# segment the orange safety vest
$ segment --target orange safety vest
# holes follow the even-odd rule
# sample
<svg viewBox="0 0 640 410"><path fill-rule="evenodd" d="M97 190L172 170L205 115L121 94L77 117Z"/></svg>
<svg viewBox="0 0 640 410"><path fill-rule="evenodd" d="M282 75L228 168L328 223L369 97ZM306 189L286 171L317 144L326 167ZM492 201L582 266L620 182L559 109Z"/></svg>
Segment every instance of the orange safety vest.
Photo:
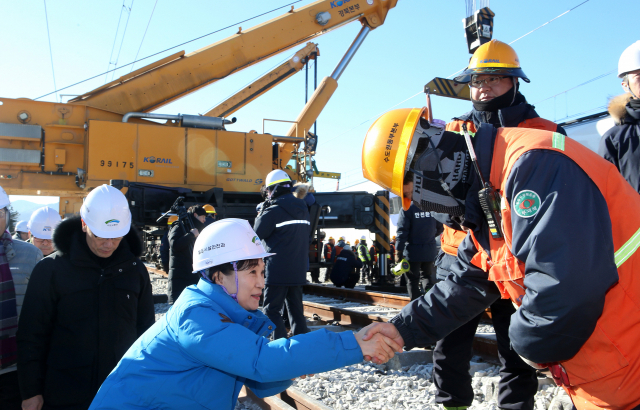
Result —
<svg viewBox="0 0 640 410"><path fill-rule="evenodd" d="M512 230L510 205L513 199L504 196L506 182L513 166L521 155L531 150L545 149L561 153L573 160L594 182L606 201L611 221L615 255L602 255L615 260L620 280L607 291L602 316L598 319L594 332L574 357L569 360L560 363L568 375L568 386L564 386L578 410L607 409L633 409L640 404L640 251L636 251L640 245L640 196L622 177L616 167L577 142L557 133L511 128L498 129L492 160L490 180L494 187L499 188L502 197L501 210L504 239L490 239L490 253L481 248L472 231L471 236L479 252L470 261L488 273L489 280L495 282L503 298L510 299L519 307L525 294L525 265L511 253Z"/></svg>
<svg viewBox="0 0 640 410"><path fill-rule="evenodd" d="M466 236L466 232L456 230L444 224L441 239L441 247L442 251L453 256L457 256L457 250L459 245ZM548 120L538 117L536 118L528 119L518 124L518 128L526 128L553 131L557 130L557 124ZM446 131L462 132L462 124L466 124L469 132L473 133L477 132L475 124L471 121L463 121L455 118L454 120L446 124Z"/></svg>

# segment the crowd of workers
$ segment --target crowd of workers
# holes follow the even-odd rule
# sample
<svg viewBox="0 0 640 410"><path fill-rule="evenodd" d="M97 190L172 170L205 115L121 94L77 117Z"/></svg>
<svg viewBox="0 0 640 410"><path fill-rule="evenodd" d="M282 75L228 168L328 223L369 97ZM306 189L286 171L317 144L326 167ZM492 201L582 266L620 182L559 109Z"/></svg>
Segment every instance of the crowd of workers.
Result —
<svg viewBox="0 0 640 410"><path fill-rule="evenodd" d="M557 384L567 391L577 409L640 409L640 283L636 274L640 261L640 122L640 40L622 52L618 72L627 95L612 100L609 109L617 124L603 136L599 156L572 140L553 122L540 118L519 90L520 81L529 82L512 47L495 40L480 46L457 81L470 86L473 109L443 126L422 109L397 109L378 118L364 140L363 175L402 198L402 208L386 264L404 278L412 302L388 323L376 323L356 333L309 332L302 310L302 293L313 251L328 264L326 276L336 286L354 287L358 281L375 281L381 248L364 236L350 244L344 237L311 243L311 220L318 207L306 184L294 184L287 173L277 169L268 174L253 228L247 221L229 218L217 221L212 205L189 207L184 218L169 221L169 230L161 245L162 264L169 274L169 312L156 322L149 274L141 260L142 238L133 225L126 196L108 184L93 189L85 199L79 215L61 220L57 211L44 206L10 232L9 196L0 187L0 401L3 409L204 408L232 409L244 384L261 397L284 391L294 378L367 360L383 363L400 350L435 345L433 377L439 403L448 410L470 407L474 397L469 370L472 342L481 312L490 305L501 363L498 405L502 409L533 410L537 384L536 369L549 368ZM311 271L313 281L319 281L319 272ZM392 139L396 132L410 138ZM282 317L287 313L290 335Z"/></svg>

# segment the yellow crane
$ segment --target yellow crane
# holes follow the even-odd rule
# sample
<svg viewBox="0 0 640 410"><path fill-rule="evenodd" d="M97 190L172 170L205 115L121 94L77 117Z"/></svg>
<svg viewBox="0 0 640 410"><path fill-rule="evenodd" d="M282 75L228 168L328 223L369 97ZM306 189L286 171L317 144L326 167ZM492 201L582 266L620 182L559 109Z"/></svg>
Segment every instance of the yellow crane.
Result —
<svg viewBox="0 0 640 410"><path fill-rule="evenodd" d="M264 176L274 167L285 167L293 157L297 166L289 171L295 179L304 180L313 175L310 158L314 153L303 149L309 129L337 87L337 81L369 31L383 24L389 11L397 4L397 0L319 0L248 29L240 29L230 37L188 54L182 51L148 65L64 103L46 102L23 99L0 98L0 185L10 194L60 196L62 214L76 213L87 191L99 185L116 181L122 188L135 186L141 191L129 194L135 223L151 225L157 215L168 208L179 192L205 202L216 203L216 207L230 205L226 216L241 216L247 212L246 205L238 214L233 211L233 205L255 202L249 195L259 192ZM221 117L150 113L169 103L254 64L356 20L362 24L362 30L330 77L323 80L286 135L278 136L255 132L231 132L224 128L230 121ZM160 119L166 122L161 124L147 119Z"/></svg>

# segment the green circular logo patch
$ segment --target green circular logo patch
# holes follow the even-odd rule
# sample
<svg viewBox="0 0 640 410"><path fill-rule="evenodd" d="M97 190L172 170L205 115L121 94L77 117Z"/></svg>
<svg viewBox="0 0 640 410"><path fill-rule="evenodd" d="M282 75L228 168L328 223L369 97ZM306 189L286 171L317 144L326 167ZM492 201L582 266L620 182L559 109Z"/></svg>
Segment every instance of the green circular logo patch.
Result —
<svg viewBox="0 0 640 410"><path fill-rule="evenodd" d="M525 218L529 218L534 216L539 211L541 202L539 195L533 191L529 190L524 190L517 194L513 202L513 208L518 216Z"/></svg>

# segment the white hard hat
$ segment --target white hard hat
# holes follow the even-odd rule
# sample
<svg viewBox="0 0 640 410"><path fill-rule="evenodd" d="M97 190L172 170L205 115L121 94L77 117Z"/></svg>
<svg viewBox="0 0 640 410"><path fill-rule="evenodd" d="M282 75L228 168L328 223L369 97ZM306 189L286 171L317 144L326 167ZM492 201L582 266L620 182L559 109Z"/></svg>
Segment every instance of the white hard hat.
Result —
<svg viewBox="0 0 640 410"><path fill-rule="evenodd" d="M15 231L18 232L27 232L29 231L28 222L26 221L20 221L16 224L15 229Z"/></svg>
<svg viewBox="0 0 640 410"><path fill-rule="evenodd" d="M624 77L628 73L640 69L640 39L624 50L620 57L618 65L618 77L620 78Z"/></svg>
<svg viewBox="0 0 640 410"><path fill-rule="evenodd" d="M61 218L58 212L47 206L38 209L33 213L27 225L31 235L39 239L51 239L53 231L60 222Z"/></svg>
<svg viewBox="0 0 640 410"><path fill-rule="evenodd" d="M228 218L213 223L204 228L196 240L193 250L193 272L197 272L208 268L226 263L250 259L262 258L273 255L275 253L267 253L260 240L251 227L248 221L242 219Z"/></svg>
<svg viewBox="0 0 640 410"><path fill-rule="evenodd" d="M367 239L368 238L364 235L362 235L360 239L362 241L366 241Z"/></svg>
<svg viewBox="0 0 640 410"><path fill-rule="evenodd" d="M10 205L10 202L9 197L6 193L4 189L1 186L0 189L0 209L1 209Z"/></svg>
<svg viewBox="0 0 640 410"><path fill-rule="evenodd" d="M279 170L274 170L272 171L267 175L265 183L266 187L268 187L278 183L288 182L292 182L289 176L285 171L281 170L277 169Z"/></svg>
<svg viewBox="0 0 640 410"><path fill-rule="evenodd" d="M131 213L129 209L128 202L123 193L114 187L104 184L92 190L85 199L80 210L80 215L93 234L101 238L117 238L125 236L129 232L131 225Z"/></svg>

